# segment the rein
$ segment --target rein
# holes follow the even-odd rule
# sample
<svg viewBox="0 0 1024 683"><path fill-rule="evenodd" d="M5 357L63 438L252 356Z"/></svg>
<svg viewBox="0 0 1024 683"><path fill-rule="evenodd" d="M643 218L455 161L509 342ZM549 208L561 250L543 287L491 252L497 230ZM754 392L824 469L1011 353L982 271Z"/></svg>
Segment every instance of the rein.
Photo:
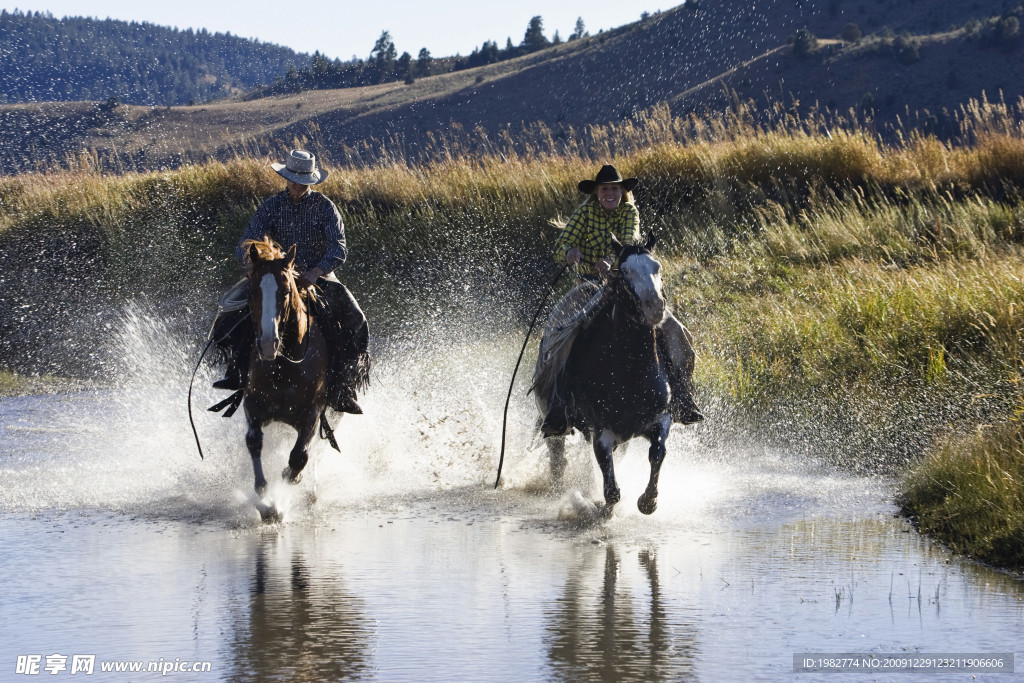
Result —
<svg viewBox="0 0 1024 683"><path fill-rule="evenodd" d="M192 413L192 397L194 381L196 375L207 352L214 343L227 338L246 318L241 318L236 324L229 329L221 339L214 339L212 325L208 338L208 342L201 353L196 365L191 376L187 398L188 416L200 457L204 459L203 453Z"/></svg>
<svg viewBox="0 0 1024 683"><path fill-rule="evenodd" d="M516 376L528 342L541 312L553 292L556 285L570 265L566 264L559 271L548 287L548 291L544 296L534 315L529 327L513 371L509 389L505 403L503 416L501 446L497 475L494 488L498 487L505 453L506 441L507 414Z"/></svg>

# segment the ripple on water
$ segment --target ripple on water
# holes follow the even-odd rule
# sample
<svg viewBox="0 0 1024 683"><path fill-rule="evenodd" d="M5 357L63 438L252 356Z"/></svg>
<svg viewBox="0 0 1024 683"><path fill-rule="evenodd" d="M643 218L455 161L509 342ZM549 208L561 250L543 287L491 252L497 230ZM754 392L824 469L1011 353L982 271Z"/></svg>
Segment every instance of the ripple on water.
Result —
<svg viewBox="0 0 1024 683"><path fill-rule="evenodd" d="M624 498L609 520L594 519L588 502L599 499L600 487L590 448L575 439L564 484L550 487L543 443L530 437L536 416L527 397L513 401L504 484L493 490L507 372L518 342L475 340L379 353L375 383L361 401L367 414L339 420L340 455L318 443L303 484L272 491L287 513L282 523L261 525L253 507L251 475L240 416L228 421L201 410L216 399L204 369L197 385L196 418L207 459L199 461L185 409L187 353L146 358L147 376L126 376L117 390L0 400L0 534L5 544L0 612L18 617L0 621L0 663L28 653L96 654L99 659L193 659L213 662L216 679L545 680L666 680L725 677L791 680L795 652L1005 652L1024 640L1024 590L1019 579L957 559L893 516L892 482L836 472L803 457L751 447L706 447L691 429L676 428L670 439L657 513L647 518L635 509L649 472L643 443L621 451L616 467ZM285 427L267 434L267 473L280 470L293 437ZM138 339L163 335L158 323L138 319Z"/></svg>

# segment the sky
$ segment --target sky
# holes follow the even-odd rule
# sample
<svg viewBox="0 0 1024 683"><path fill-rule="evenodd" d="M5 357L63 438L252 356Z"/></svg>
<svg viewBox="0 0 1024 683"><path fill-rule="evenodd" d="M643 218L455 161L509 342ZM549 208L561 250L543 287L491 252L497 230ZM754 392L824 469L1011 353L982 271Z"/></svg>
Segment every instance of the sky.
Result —
<svg viewBox="0 0 1024 683"><path fill-rule="evenodd" d="M366 58L383 30L389 31L399 53L408 52L415 58L424 46L435 57L469 54L485 41L492 40L504 48L507 37L519 45L532 16L542 16L545 36L552 38L556 29L563 40L573 32L577 18L582 18L587 30L592 34L639 20L641 13L673 8L684 0L589 0L585 2L522 0L515 2L490 2L486 0L365 0L358 2L288 2L261 0L226 2L215 0L171 0L167 2L145 2L122 0L21 0L0 4L3 9L50 12L56 17L79 16L146 22L182 29L199 28L282 45L310 55L317 50L331 59Z"/></svg>

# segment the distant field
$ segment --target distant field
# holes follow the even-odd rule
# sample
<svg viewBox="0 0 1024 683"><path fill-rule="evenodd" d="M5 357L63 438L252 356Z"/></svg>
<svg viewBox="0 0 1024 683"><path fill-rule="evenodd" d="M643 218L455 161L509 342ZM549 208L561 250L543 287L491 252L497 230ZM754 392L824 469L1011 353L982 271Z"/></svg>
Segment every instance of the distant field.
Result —
<svg viewBox="0 0 1024 683"><path fill-rule="evenodd" d="M498 148L518 153L540 145L555 152L593 146L592 128L640 126L651 111L666 107L680 120L740 108L766 127L777 124L779 116L811 120L818 111L860 119L865 134L879 135L892 144L912 128L956 140L968 99L1015 105L1024 92L1024 82L1009 76L1024 69L1019 26L1024 10L996 0L954 4L943 0L885 3L862 0L764 0L722 0L712 3L686 3L618 28L489 65L399 83L334 90L316 90L250 100L217 100L192 106L130 107L108 101L0 105L0 173L90 168L116 173L176 168L184 164L274 155L298 145L310 146L336 166L359 167L399 158L416 163L442 160L455 136L479 155ZM810 41L795 43L798 31L809 32Z"/></svg>

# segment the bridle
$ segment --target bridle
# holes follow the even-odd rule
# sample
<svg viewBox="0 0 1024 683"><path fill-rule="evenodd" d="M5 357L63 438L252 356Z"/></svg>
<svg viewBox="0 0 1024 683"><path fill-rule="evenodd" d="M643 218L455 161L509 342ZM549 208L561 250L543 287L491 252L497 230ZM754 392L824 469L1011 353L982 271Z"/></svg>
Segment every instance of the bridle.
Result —
<svg viewBox="0 0 1024 683"><path fill-rule="evenodd" d="M627 318L635 323L646 324L646 318L644 314L641 301L632 284L623 274L621 268L613 268L608 271L614 275L607 280L614 293L614 300L616 304L623 304L623 311Z"/></svg>
<svg viewBox="0 0 1024 683"><path fill-rule="evenodd" d="M285 280L286 289L296 293L301 300L292 302L291 306L284 305L279 312L282 323L286 322L292 313L297 317L305 313L308 322L311 318L307 305L304 299L307 295L306 291L297 287L294 280L294 276L283 270L278 273L268 269L257 278L255 272L250 275L250 314L249 318L254 328L256 343L259 344L261 336L260 331L260 326L253 314L252 301L252 292L259 288L256 284L263 275L271 274L278 280L278 275ZM305 358L310 345L309 328L307 321L307 330L303 343L300 357L296 359L291 358L284 352L283 343L276 353L274 360L282 360L291 364L300 364Z"/></svg>

